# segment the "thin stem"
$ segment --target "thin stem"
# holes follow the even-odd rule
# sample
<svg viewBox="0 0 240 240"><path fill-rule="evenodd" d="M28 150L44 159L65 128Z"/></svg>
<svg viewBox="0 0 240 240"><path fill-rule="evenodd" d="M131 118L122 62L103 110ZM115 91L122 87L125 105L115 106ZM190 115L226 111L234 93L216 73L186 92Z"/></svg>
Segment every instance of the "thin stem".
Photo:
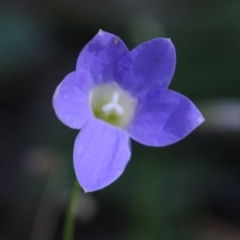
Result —
<svg viewBox="0 0 240 240"><path fill-rule="evenodd" d="M67 213L64 225L63 240L73 240L74 235L75 219L77 205L80 193L80 187L78 182L76 180L73 186L72 191L68 206Z"/></svg>

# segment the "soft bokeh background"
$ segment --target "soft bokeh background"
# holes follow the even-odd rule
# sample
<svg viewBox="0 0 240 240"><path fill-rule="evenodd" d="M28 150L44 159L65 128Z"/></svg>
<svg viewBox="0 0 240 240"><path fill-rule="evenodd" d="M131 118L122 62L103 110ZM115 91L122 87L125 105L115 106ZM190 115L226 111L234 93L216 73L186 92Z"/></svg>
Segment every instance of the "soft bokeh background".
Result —
<svg viewBox="0 0 240 240"><path fill-rule="evenodd" d="M79 131L68 129L56 118L52 106L52 95L57 85L70 71L74 70L78 54L84 45L101 29L114 33L122 38L129 48L154 37L167 37L172 39L177 51L177 69L170 88L182 93L192 99L204 114L206 122L181 142L165 148L151 148L132 142L132 158L122 177L109 187L97 192L80 196L77 214L76 239L93 240L213 240L240 240L240 68L240 2L236 0L108 0L32 0L9 0L0 2L0 240L57 240L61 238L68 197L75 177L72 162L72 152L74 140Z"/></svg>

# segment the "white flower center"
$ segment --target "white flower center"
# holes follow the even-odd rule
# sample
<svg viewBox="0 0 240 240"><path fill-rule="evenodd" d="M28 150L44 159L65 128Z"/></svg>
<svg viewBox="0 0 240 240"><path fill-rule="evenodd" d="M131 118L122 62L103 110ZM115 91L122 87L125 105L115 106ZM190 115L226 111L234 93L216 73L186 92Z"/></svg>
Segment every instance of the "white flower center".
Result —
<svg viewBox="0 0 240 240"><path fill-rule="evenodd" d="M124 109L120 106L122 105L118 104L119 97L119 93L115 91L113 92L112 101L109 103L105 104L102 108L102 109L106 114L110 114L114 109L118 115L123 115L124 111Z"/></svg>
<svg viewBox="0 0 240 240"><path fill-rule="evenodd" d="M90 99L89 99L92 110L94 116L112 125L122 128L128 126L134 115L136 106L138 101L129 94L129 93L124 90L115 82L111 82L109 83L102 84L93 88L90 95Z"/></svg>

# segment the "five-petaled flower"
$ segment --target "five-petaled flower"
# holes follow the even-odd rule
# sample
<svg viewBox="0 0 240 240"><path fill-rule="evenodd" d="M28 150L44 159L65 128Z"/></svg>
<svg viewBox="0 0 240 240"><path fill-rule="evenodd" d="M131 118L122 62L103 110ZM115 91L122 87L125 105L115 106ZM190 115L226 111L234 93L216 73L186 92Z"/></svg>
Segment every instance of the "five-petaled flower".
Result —
<svg viewBox="0 0 240 240"><path fill-rule="evenodd" d="M130 143L130 138L145 145L158 147L168 145L181 140L204 121L203 116L192 102L184 96L176 92L166 89L169 85L175 69L176 56L174 47L170 39L162 38L156 38L144 43L129 51L121 39L110 33L100 30L96 35L83 49L78 57L76 70L67 75L57 88L53 98L53 105L58 118L69 127L76 129L82 129L75 141L73 158L75 171L78 180L85 192L89 192L101 189L115 181L123 172L131 156Z"/></svg>

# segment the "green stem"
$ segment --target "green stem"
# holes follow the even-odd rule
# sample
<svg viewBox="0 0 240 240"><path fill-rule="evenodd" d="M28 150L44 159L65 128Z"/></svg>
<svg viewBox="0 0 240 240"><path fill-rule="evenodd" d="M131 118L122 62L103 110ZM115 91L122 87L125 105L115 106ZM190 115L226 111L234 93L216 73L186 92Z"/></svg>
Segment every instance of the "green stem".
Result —
<svg viewBox="0 0 240 240"><path fill-rule="evenodd" d="M80 187L78 182L76 180L73 186L71 195L68 206L67 213L64 225L63 240L73 240L74 234L75 220L76 210L80 193Z"/></svg>

